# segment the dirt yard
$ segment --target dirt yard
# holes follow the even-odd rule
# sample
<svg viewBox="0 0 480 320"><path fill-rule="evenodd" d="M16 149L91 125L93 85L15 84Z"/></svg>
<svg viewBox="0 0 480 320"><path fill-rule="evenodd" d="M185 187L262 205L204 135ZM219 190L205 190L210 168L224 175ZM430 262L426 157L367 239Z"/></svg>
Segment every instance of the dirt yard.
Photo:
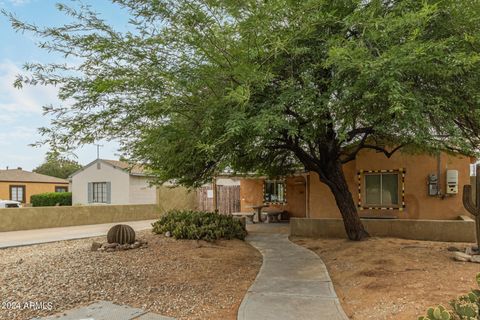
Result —
<svg viewBox="0 0 480 320"><path fill-rule="evenodd" d="M453 253L446 250L451 246L464 248L470 244L416 241L388 238L373 238L367 241L355 242L339 239L315 239L293 238L292 241L316 252L326 264L343 307L348 316L353 320L380 319L410 320L424 314L428 307L439 304L447 306L450 300L477 287L475 280L475 275L480 272L480 264L453 261L451 257Z"/></svg>
<svg viewBox="0 0 480 320"><path fill-rule="evenodd" d="M261 254L247 243L237 240L211 243L182 240L177 240L141 231L136 237L148 241L148 247L133 250L113 252L91 252L90 248L93 240L104 242L104 238L87 239L0 250L0 294L1 300L0 319L16 320L54 314L99 300L106 300L121 304L125 304L179 319L236 319L236 313L246 291L254 280L262 262ZM11 302L24 304L31 301L36 302L53 303L53 309L43 311L11 309ZM10 302L10 308L6 308L6 302Z"/></svg>

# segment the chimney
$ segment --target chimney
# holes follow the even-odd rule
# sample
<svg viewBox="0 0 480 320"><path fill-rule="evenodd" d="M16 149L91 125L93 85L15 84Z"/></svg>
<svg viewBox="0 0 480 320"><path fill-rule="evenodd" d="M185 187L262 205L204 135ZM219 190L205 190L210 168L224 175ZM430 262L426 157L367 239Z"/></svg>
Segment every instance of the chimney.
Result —
<svg viewBox="0 0 480 320"><path fill-rule="evenodd" d="M18 170L22 170L22 167L17 167Z"/></svg>

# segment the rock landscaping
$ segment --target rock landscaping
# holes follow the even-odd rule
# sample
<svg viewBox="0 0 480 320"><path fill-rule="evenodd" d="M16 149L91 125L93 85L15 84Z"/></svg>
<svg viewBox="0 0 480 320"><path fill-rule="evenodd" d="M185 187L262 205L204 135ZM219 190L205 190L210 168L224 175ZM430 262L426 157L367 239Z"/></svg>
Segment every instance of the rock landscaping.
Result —
<svg viewBox="0 0 480 320"><path fill-rule="evenodd" d="M236 319L237 310L247 290L254 281L262 262L260 253L242 240L220 240L211 242L191 240L177 240L154 234L149 231L137 232L140 245L138 249L115 246L107 248L104 237L59 242L0 250L0 296L3 303L11 302L0 309L0 319L21 320L52 315L68 310L88 305L101 300L121 305L127 305L178 319ZM28 307L30 301L46 308L37 309ZM26 304L27 308L13 308L11 307Z"/></svg>
<svg viewBox="0 0 480 320"><path fill-rule="evenodd" d="M454 257L453 255L454 260L462 262L467 262L480 263L480 251L475 247L468 247L463 251L459 249L455 250L452 249L454 248L449 248L446 250L453 251L454 251Z"/></svg>
<svg viewBox="0 0 480 320"><path fill-rule="evenodd" d="M112 243L104 242L106 243L101 243L94 241L91 246L91 251L109 252L120 251L131 250L129 249L147 248L148 246L148 242L144 240L137 240L132 244L126 244Z"/></svg>

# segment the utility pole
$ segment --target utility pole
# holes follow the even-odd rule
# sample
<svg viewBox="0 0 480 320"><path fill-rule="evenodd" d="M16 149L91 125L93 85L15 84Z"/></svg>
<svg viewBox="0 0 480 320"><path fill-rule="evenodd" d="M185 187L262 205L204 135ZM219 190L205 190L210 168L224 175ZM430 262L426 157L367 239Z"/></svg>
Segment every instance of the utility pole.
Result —
<svg viewBox="0 0 480 320"><path fill-rule="evenodd" d="M100 147L103 147L103 145L98 144L94 144L97 148L97 159L100 159L100 155L99 157L100 153Z"/></svg>

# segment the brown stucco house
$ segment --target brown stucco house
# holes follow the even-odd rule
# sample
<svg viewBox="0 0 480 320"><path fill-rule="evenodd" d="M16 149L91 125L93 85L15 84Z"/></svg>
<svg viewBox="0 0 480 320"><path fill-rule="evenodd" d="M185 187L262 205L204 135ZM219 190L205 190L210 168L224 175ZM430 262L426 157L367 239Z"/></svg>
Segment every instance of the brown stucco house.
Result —
<svg viewBox="0 0 480 320"><path fill-rule="evenodd" d="M395 218L402 219L456 219L460 215L467 214L462 203L463 186L470 183L470 164L475 160L467 156L444 154L437 156L423 154L415 155L398 152L388 159L381 153L371 150L363 150L357 155L356 159L344 165L344 173L351 193L361 217ZM330 190L325 184L321 183L316 173L310 172L300 172L291 176L275 179L252 177L245 177L240 182L241 212L252 211L251 207L261 204L270 205L265 209L287 211L290 217L311 218L342 218Z"/></svg>
<svg viewBox="0 0 480 320"><path fill-rule="evenodd" d="M0 199L5 200L12 200L21 202L25 204L30 203L30 198L32 195L50 192L65 192L69 190L69 184L68 180L58 178L24 170L21 167L16 169L0 170Z"/></svg>

